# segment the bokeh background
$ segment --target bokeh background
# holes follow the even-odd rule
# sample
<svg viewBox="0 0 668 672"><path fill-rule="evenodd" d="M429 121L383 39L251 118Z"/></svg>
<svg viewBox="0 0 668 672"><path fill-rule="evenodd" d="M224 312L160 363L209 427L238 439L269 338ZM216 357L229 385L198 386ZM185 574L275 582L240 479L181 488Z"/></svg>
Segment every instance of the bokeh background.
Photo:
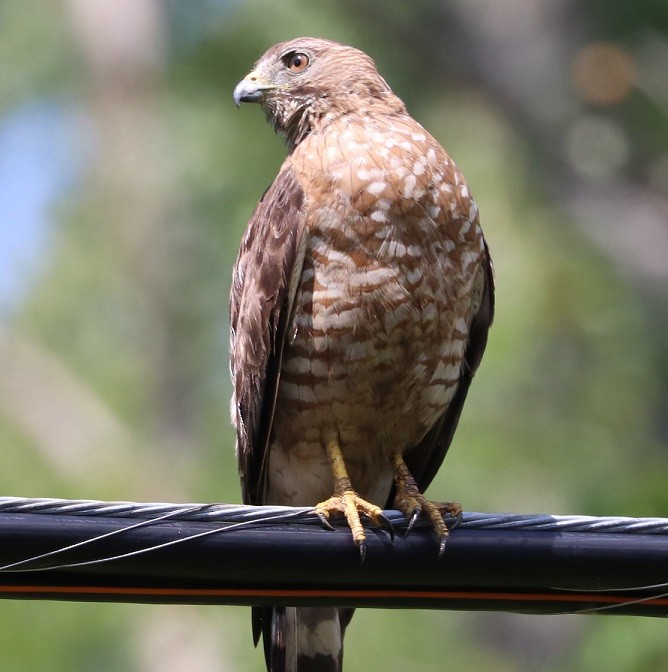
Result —
<svg viewBox="0 0 668 672"><path fill-rule="evenodd" d="M227 305L231 268L242 231L260 194L276 173L286 151L255 106L235 110L230 93L258 56L276 42L306 33L347 42L367 51L410 110L445 146L465 173L479 204L483 226L496 263L498 315L452 449L430 492L436 499L457 499L469 510L648 516L668 514L668 4L663 0L425 0L410 2L359 0L198 0L4 0L0 5L0 456L0 493L7 495L187 502L240 500L228 410ZM347 634L347 670L643 671L668 669L668 629L664 622L640 618L359 610ZM252 648L248 608L0 602L0 668L10 670L166 672L261 671L263 655Z"/></svg>

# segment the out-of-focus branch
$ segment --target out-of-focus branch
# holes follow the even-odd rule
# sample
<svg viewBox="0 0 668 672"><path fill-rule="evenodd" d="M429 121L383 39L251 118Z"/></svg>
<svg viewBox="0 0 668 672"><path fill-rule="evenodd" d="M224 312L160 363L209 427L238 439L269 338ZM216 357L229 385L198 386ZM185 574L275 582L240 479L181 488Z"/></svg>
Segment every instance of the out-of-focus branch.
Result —
<svg viewBox="0 0 668 672"><path fill-rule="evenodd" d="M162 449L173 449L184 455L193 443L193 395L197 382L191 372L193 342L198 343L192 331L192 302L188 302L194 261L189 252L189 223L178 210L173 162L169 160L169 128L161 102L166 55L166 7L156 0L120 0L108 3L92 3L85 0L68 0L73 29L81 45L81 52L90 72L90 105L98 143L97 165L93 175L94 215L90 217L91 225L106 227L110 247L117 258L118 273L131 286L137 300L131 309L142 313L129 315L136 327L135 344L146 367L145 385L152 413L147 415L147 424Z"/></svg>
<svg viewBox="0 0 668 672"><path fill-rule="evenodd" d="M23 433L32 440L62 477L69 479L100 473L121 462L132 446L132 434L98 397L66 368L63 362L24 336L11 332L0 325L0 413Z"/></svg>

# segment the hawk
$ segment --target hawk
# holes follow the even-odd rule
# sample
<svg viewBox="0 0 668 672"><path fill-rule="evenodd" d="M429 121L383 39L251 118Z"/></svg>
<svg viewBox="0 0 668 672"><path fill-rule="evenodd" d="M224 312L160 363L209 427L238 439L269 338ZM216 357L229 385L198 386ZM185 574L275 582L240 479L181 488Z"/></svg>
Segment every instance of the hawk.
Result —
<svg viewBox="0 0 668 672"><path fill-rule="evenodd" d="M460 171L437 141L412 117L378 72L372 59L359 50L327 40L304 37L270 47L234 90L234 102L259 102L277 133L285 139L289 154L249 221L234 269L230 306L231 330L232 415L237 434L237 453L244 502L254 504L313 506L324 521L334 512L344 513L363 559L366 546L360 514L378 525L384 524L381 507L396 506L412 521L422 514L430 519L442 547L448 533L440 507L422 495L436 473L451 442L469 386L483 354L493 314L493 278L489 253L479 223L478 210ZM262 633L269 672L341 670L343 633L353 613L349 608L254 608L255 644ZM444 508L456 514L459 506L451 503Z"/></svg>

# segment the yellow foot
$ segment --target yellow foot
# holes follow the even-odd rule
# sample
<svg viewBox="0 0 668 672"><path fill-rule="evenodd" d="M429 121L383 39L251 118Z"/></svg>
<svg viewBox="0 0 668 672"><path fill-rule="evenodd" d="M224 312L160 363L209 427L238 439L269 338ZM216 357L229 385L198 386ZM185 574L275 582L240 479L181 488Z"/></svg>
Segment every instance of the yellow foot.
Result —
<svg viewBox="0 0 668 672"><path fill-rule="evenodd" d="M329 518L332 513L342 513L345 517L352 534L353 539L360 552L360 561L363 562L366 555L366 535L360 517L361 513L370 519L375 526L388 528L392 535L392 525L384 515L381 508L359 497L354 490L347 488L339 494L334 494L331 498L316 505L314 510L323 523L330 528Z"/></svg>
<svg viewBox="0 0 668 672"><path fill-rule="evenodd" d="M391 523L383 514L381 508L359 497L352 487L346 468L338 439L332 438L326 445L325 449L330 463L334 484L334 494L331 498L316 505L315 511L325 525L331 528L329 521L331 513L343 513L351 530L353 539L359 550L360 556L360 563L364 561L366 554L366 535L360 519L360 514L366 515L376 526L387 528L393 540L393 529Z"/></svg>
<svg viewBox="0 0 668 672"><path fill-rule="evenodd" d="M420 491L414 478L408 469L400 453L393 453L392 461L396 486L395 507L401 511L409 521L406 535L410 532L418 518L424 514L430 521L439 541L439 560L443 555L449 531L442 517L447 514L457 519L461 518L462 508L457 502L434 502L427 500Z"/></svg>

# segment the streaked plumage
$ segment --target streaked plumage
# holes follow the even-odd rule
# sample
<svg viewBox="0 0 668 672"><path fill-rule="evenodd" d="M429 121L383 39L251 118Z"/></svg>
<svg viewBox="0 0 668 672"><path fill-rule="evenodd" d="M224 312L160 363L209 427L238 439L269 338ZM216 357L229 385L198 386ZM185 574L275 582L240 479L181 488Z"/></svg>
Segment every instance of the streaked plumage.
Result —
<svg viewBox="0 0 668 672"><path fill-rule="evenodd" d="M481 359L493 313L493 285L491 264L473 200L463 177L437 141L407 114L404 106L378 74L370 57L355 49L315 38L300 38L271 48L235 90L235 101L261 102L273 127L285 138L290 152L277 177L259 203L244 236L235 268L231 299L231 365L234 387L232 414L237 431L237 449L244 502L258 504L316 505L333 493L332 466L325 446L337 446L355 492L381 508L393 502L393 455L402 457L422 492L430 484L448 449L473 375ZM269 670L339 670L343 632L352 611L279 609L255 610L255 638L263 630Z"/></svg>

